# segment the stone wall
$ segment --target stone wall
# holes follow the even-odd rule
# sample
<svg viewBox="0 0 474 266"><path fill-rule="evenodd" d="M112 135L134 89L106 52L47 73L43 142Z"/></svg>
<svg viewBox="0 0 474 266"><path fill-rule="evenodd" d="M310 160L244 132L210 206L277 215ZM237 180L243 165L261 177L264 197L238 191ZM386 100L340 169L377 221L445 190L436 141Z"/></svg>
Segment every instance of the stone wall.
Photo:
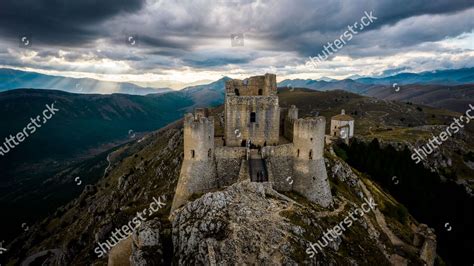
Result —
<svg viewBox="0 0 474 266"><path fill-rule="evenodd" d="M323 157L324 146L325 126L325 118L321 116L316 118L310 119L297 119L294 124L293 141L295 148L294 156L297 158L312 160L319 159Z"/></svg>
<svg viewBox="0 0 474 266"><path fill-rule="evenodd" d="M278 100L278 96L262 96L258 97L248 96L226 96L225 105L225 122L226 120L225 132L226 146L240 146L243 140L250 140L256 145L262 146L267 145L274 145L278 144L279 136L279 116L280 114ZM251 113L255 113L255 122L251 122Z"/></svg>
<svg viewBox="0 0 474 266"><path fill-rule="evenodd" d="M217 174L217 178L218 186L221 187L228 186L236 182L238 179L242 161L245 157L246 152L246 148L242 147L217 147L215 151L216 164Z"/></svg>
<svg viewBox="0 0 474 266"><path fill-rule="evenodd" d="M267 168L271 174L271 176L269 176L269 180L272 184L274 189L280 191L291 191L293 188L293 156L292 156L294 148L293 144L284 144L286 145L272 146L267 146L262 149L262 156L265 160Z"/></svg>
<svg viewBox="0 0 474 266"><path fill-rule="evenodd" d="M216 168L214 160L206 161L184 160L182 164L181 170L178 183L173 201L171 210L174 210L185 204L192 195L196 193L202 193L207 191L218 187L218 184L216 176Z"/></svg>
<svg viewBox="0 0 474 266"><path fill-rule="evenodd" d="M318 204L323 207L327 207L332 204L332 196L325 166L324 158L310 161L299 159L294 159L293 170L295 179L293 186L293 190L304 196L309 200Z"/></svg>
<svg viewBox="0 0 474 266"><path fill-rule="evenodd" d="M256 76L243 80L236 79L228 80L226 83L226 95L233 96L231 95L240 96L265 96L276 95L277 88L276 83L276 75L272 74L266 74L263 76Z"/></svg>
<svg viewBox="0 0 474 266"><path fill-rule="evenodd" d="M298 110L293 104L288 110L287 116L285 117L284 128L284 137L290 141L294 140L293 139L294 126L294 122L298 119Z"/></svg>

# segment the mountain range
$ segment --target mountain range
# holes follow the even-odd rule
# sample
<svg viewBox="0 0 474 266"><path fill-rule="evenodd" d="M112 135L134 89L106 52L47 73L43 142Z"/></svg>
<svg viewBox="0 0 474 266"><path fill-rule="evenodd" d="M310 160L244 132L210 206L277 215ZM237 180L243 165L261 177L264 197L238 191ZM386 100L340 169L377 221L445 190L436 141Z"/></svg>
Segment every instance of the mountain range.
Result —
<svg viewBox="0 0 474 266"><path fill-rule="evenodd" d="M106 147L111 143L122 142L128 139L129 135L134 135L155 130L182 117L184 113L198 107L212 107L222 104L224 97L224 83L229 78L225 77L215 82L204 85L193 86L180 91L173 91L166 93L156 93L144 95L133 95L116 93L112 94L80 94L48 89L19 89L0 92L0 116L5 125L0 128L0 138L4 139L15 132L21 131L29 122L30 118L40 114L47 104L55 103L56 108L61 110L54 117L55 125L46 124L35 134L30 137L31 141L26 141L11 151L5 160L0 160L0 166L11 165L15 161L28 165L41 158L68 158L73 159L77 156L100 152L102 146ZM49 147L48 151L38 150L34 147L30 147L30 143L41 143ZM4 180L4 175L8 175L8 171L1 171L0 178ZM14 164L16 169L24 169L20 165Z"/></svg>
<svg viewBox="0 0 474 266"><path fill-rule="evenodd" d="M340 89L356 93L363 93L367 91L368 86L377 85L392 86L412 84L426 84L449 85L474 84L474 68L463 68L461 69L437 70L418 73L401 73L389 76L379 77L363 77L353 76L349 79L337 80L329 80L326 78L316 80L310 79L301 79L284 80L277 84L282 87L303 87L323 91L336 89Z"/></svg>
<svg viewBox="0 0 474 266"><path fill-rule="evenodd" d="M392 100L409 102L461 112L465 111L469 103L472 103L474 98L474 68L463 68L465 69L446 70L442 70L417 73L402 73L391 76L372 78L365 77L361 78L328 81L324 80L299 79L289 80L285 80L279 83L279 87L296 88L307 88L320 91L337 90L342 90L386 100Z"/></svg>
<svg viewBox="0 0 474 266"><path fill-rule="evenodd" d="M143 95L154 93L160 93L172 91L170 88L158 88L142 87L131 83L104 81L88 78L74 78L59 76L47 75L34 72L29 72L11 69L0 68L0 92L10 90L24 88L59 90L74 93L103 94L122 93L126 94Z"/></svg>
<svg viewBox="0 0 474 266"><path fill-rule="evenodd" d="M371 89L381 86L390 86L394 87L405 85L440 85L449 86L467 84L474 84L474 68L463 68L461 69L440 70L417 73L399 73L391 76L375 77L362 77L354 75L347 79L339 80L323 77L317 80L311 79L298 79L284 80L278 83L278 87L292 87L307 88L322 91L339 89L360 94L365 94ZM136 95L141 95L170 92L174 90L167 88L163 88L143 87L132 83L103 81L89 78L73 78L48 75L37 73L4 68L0 68L0 91L4 91L22 88L47 89L61 90L74 93L94 93L105 94L120 93ZM218 83L212 82L213 83L186 87L181 91L194 91L199 90L203 91L208 88L212 95L221 98L223 87ZM225 76L224 80L229 79Z"/></svg>

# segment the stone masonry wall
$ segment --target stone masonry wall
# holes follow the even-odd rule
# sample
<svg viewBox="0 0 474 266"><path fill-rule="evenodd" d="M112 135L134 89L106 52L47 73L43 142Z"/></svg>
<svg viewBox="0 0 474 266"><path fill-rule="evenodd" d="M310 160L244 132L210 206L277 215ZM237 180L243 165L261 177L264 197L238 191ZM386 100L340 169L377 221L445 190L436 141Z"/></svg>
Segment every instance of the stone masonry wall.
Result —
<svg viewBox="0 0 474 266"><path fill-rule="evenodd" d="M245 158L246 152L246 148L242 147L217 147L215 151L216 164L217 172L217 178L218 186L221 187L228 186L234 183L238 180L242 160Z"/></svg>
<svg viewBox="0 0 474 266"><path fill-rule="evenodd" d="M352 138L354 134L354 121L347 121L335 120L331 120L330 133L331 136L340 137L341 135L341 130L340 128L344 126L348 126L349 130L347 131L345 135L350 138Z"/></svg>
<svg viewBox="0 0 474 266"><path fill-rule="evenodd" d="M191 114L186 114L184 122L184 160L189 160L204 161L211 160L213 156L214 150L214 121L213 117L206 117L198 116L198 120Z"/></svg>
<svg viewBox="0 0 474 266"><path fill-rule="evenodd" d="M276 95L277 88L276 83L276 75L272 74L266 74L263 76L256 76L243 80L236 79L228 80L226 83L226 95L245 96L265 96Z"/></svg>
<svg viewBox="0 0 474 266"><path fill-rule="evenodd" d="M215 161L204 161L184 160L182 164L180 175L178 183L173 201L171 210L174 210L179 207L186 203L191 196L196 193L202 193L214 188L218 187L215 168Z"/></svg>
<svg viewBox="0 0 474 266"><path fill-rule="evenodd" d="M298 118L298 110L293 104L288 110L287 116L285 117L284 128L284 137L290 141L294 140L293 139L294 127L294 123Z"/></svg>
<svg viewBox="0 0 474 266"><path fill-rule="evenodd" d="M325 166L324 158L310 161L295 158L293 166L295 180L293 184L293 190L303 195L309 200L318 204L323 207L329 207L332 203L332 196Z"/></svg>
<svg viewBox="0 0 474 266"><path fill-rule="evenodd" d="M272 182L273 188L279 191L291 191L293 187L293 156L292 156L294 148L293 144L284 144L286 145L272 146L267 146L262 149L262 156L265 160L267 168L272 174L272 178L268 181Z"/></svg>
<svg viewBox="0 0 474 266"><path fill-rule="evenodd" d="M264 144L270 145L274 145L278 144L279 136L279 116L280 114L277 96L261 96L257 97L247 96L227 96L225 103L225 122L226 120L225 132L226 146L241 146L242 140L250 140L256 145L264 146ZM255 122L251 122L251 112L255 112Z"/></svg>

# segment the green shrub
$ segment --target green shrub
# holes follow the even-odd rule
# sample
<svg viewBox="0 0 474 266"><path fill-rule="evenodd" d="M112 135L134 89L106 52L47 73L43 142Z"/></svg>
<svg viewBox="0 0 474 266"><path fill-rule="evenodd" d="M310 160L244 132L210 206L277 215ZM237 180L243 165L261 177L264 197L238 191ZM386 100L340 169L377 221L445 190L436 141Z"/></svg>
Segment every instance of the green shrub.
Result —
<svg viewBox="0 0 474 266"><path fill-rule="evenodd" d="M474 152L470 151L462 157L465 159L463 160L467 162L468 161L474 162Z"/></svg>
<svg viewBox="0 0 474 266"><path fill-rule="evenodd" d="M344 160L345 161L347 161L348 157L346 151L340 148L339 146L335 145L334 144L333 148L337 156Z"/></svg>
<svg viewBox="0 0 474 266"><path fill-rule="evenodd" d="M397 206L391 204L387 204L384 206L384 210L383 208L382 213L387 216L393 218L397 220L402 224L405 224L408 218L408 211L403 205L399 204L395 205Z"/></svg>

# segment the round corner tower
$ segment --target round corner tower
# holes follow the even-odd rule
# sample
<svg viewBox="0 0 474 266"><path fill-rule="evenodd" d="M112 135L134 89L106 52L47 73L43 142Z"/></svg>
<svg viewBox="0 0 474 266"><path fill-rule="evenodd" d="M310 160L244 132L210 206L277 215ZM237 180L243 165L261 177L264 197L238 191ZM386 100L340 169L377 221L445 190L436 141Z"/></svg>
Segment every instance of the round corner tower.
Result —
<svg viewBox="0 0 474 266"><path fill-rule="evenodd" d="M293 172L295 176L295 182L293 185L293 189L306 197L310 200L324 207L329 206L332 202L332 198L323 155L324 151L324 143L326 119L321 116L311 119L295 119L293 131L294 159Z"/></svg>
<svg viewBox="0 0 474 266"><path fill-rule="evenodd" d="M193 194L204 192L217 186L214 155L214 121L213 117L209 117L206 109L196 109L195 114L186 114L184 120L184 158L176 190L171 209L174 210L184 204Z"/></svg>
<svg viewBox="0 0 474 266"><path fill-rule="evenodd" d="M196 114L186 114L184 121L184 160L203 161L212 161L214 156L214 121L213 117L207 117L200 110L196 110Z"/></svg>

